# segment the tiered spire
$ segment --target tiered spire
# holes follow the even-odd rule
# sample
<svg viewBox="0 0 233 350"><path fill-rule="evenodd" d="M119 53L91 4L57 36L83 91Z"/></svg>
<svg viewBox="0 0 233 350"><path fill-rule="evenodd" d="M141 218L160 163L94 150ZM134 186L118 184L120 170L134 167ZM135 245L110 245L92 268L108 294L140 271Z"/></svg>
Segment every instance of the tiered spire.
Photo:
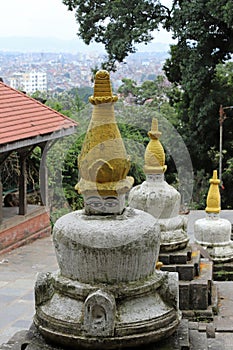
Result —
<svg viewBox="0 0 233 350"><path fill-rule="evenodd" d="M207 197L207 205L205 211L208 213L219 213L221 209L221 203L219 187L220 181L217 176L217 170L214 170L212 179L210 179L210 186Z"/></svg>
<svg viewBox="0 0 233 350"><path fill-rule="evenodd" d="M75 188L81 193L86 195L115 196L128 192L133 185L134 179L127 176L130 166L129 158L127 154L115 119L113 102L117 101L117 96L112 96L109 73L105 71L96 72L94 88L94 96L91 96L89 100L94 106L92 116L82 148L81 153L78 159L78 164L80 172L80 180Z"/></svg>
<svg viewBox="0 0 233 350"><path fill-rule="evenodd" d="M94 105L106 103L116 102L118 99L118 97L113 95L112 92L110 80L110 76L108 72L104 70L97 72L95 78L94 91L94 95L89 98L89 101Z"/></svg>
<svg viewBox="0 0 233 350"><path fill-rule="evenodd" d="M152 123L151 129L148 133L150 140L146 148L145 155L145 161L144 170L145 174L160 174L165 172L167 168L165 164L165 155L163 147L159 140L161 133L158 129L158 122L156 118L153 118Z"/></svg>

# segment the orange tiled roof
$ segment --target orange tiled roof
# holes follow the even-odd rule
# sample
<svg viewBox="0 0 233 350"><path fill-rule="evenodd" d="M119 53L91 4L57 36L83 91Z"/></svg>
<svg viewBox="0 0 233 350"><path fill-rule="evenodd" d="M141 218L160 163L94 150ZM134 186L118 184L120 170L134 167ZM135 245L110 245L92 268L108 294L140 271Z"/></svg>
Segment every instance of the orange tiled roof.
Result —
<svg viewBox="0 0 233 350"><path fill-rule="evenodd" d="M27 139L53 133L62 129L67 129L76 127L77 123L71 119L54 110L34 99L10 87L2 82L0 82L0 145L13 142Z"/></svg>

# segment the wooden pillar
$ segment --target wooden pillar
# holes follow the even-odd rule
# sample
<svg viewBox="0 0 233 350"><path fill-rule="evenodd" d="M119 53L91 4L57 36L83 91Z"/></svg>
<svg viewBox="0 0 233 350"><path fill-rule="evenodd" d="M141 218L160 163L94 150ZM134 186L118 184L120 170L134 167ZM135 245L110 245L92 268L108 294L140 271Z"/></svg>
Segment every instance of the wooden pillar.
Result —
<svg viewBox="0 0 233 350"><path fill-rule="evenodd" d="M41 156L40 175L40 189L42 202L45 207L48 207L49 205L48 192L48 172L46 160L48 147L45 146L47 145L43 145L42 147L41 145L41 150L42 158Z"/></svg>
<svg viewBox="0 0 233 350"><path fill-rule="evenodd" d="M27 183L26 164L26 159L27 155L26 154L22 152L23 153L19 153L20 166L19 185L19 215L25 215L27 212L27 195L26 197L27 191Z"/></svg>

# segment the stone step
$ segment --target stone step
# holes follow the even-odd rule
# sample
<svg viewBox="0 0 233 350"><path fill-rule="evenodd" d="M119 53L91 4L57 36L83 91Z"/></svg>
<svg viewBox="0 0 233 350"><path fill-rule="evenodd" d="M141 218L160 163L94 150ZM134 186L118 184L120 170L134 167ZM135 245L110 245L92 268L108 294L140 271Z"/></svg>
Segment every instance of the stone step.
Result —
<svg viewBox="0 0 233 350"><path fill-rule="evenodd" d="M208 335L206 332L202 332L193 329L189 331L190 346L190 350L226 350L225 343L223 339L209 338L208 339Z"/></svg>
<svg viewBox="0 0 233 350"><path fill-rule="evenodd" d="M208 350L226 350L226 349L225 345L223 341L218 339L207 339L207 342Z"/></svg>
<svg viewBox="0 0 233 350"><path fill-rule="evenodd" d="M195 280L190 282L182 281L179 282L179 297L180 309L183 310L206 310L209 306L211 304L210 295L211 291L207 282L203 283L197 282L197 284Z"/></svg>
<svg viewBox="0 0 233 350"><path fill-rule="evenodd" d="M208 259L203 258L205 259L200 259L199 268L200 268L199 275L196 279L203 280L207 280L212 281L213 279L213 262Z"/></svg>
<svg viewBox="0 0 233 350"><path fill-rule="evenodd" d="M179 281L179 301L181 310L190 310L190 313L187 312L188 318L197 317L197 313L192 313L191 310L200 310L200 314L203 314L203 310L206 310L206 315L202 317L213 317L213 313L217 312L217 289L216 285L212 281L212 262L208 261L202 262L200 264L200 274L190 281ZM211 307L209 311L210 305Z"/></svg>
<svg viewBox="0 0 233 350"><path fill-rule="evenodd" d="M215 324L213 323L190 322L185 319L182 319L177 329L172 336L166 338L162 341L157 342L153 344L145 344L137 348L139 350L222 350L231 349L231 347L225 347L229 342L222 337L217 337L215 333ZM62 348L54 346L45 342L33 325L29 331L22 331L17 333L11 338L7 344L3 344L0 348L2 350L60 350L64 349ZM135 350L135 346L134 348L127 348L127 350ZM77 346L76 349L82 349Z"/></svg>
<svg viewBox="0 0 233 350"><path fill-rule="evenodd" d="M174 272L178 272L179 276L179 280L190 281L200 274L200 261L201 255L199 250L190 246L180 251L167 253L163 253L159 255L159 261L163 263L161 270L165 271Z"/></svg>
<svg viewBox="0 0 233 350"><path fill-rule="evenodd" d="M216 315L218 314L218 291L217 287L214 283L212 286L211 304L204 310L196 309L191 309L194 305L189 305L190 309L188 309L187 310L188 306L187 304L183 305L180 305L180 309L182 310L183 317L191 321L201 321L205 322L205 326L207 321L210 322L214 320ZM180 299L180 303L182 301L181 297ZM185 310L184 306L187 306Z"/></svg>
<svg viewBox="0 0 233 350"><path fill-rule="evenodd" d="M197 271L195 266L193 265L195 264L181 264L177 265L163 265L161 268L162 271L177 272L178 272L179 278L179 280L185 281L189 281L193 280L196 275Z"/></svg>
<svg viewBox="0 0 233 350"><path fill-rule="evenodd" d="M217 264L215 263L213 267L213 279L217 281L233 281L233 262L227 262L225 263L221 263Z"/></svg>
<svg viewBox="0 0 233 350"><path fill-rule="evenodd" d="M190 349L189 334L189 323L187 319L182 319L179 326L177 330L177 335L179 343L180 349L183 350L188 350Z"/></svg>
<svg viewBox="0 0 233 350"><path fill-rule="evenodd" d="M202 333L195 329L190 329L189 334L190 346L190 350L208 350L207 339L206 334L204 333Z"/></svg>
<svg viewBox="0 0 233 350"><path fill-rule="evenodd" d="M168 337L161 341L157 342L153 344L144 345L136 349L141 350L189 350L190 348L189 335L189 325L188 320L184 319L181 319L180 323L177 329L172 336ZM136 348L132 349L127 348L127 350L135 350Z"/></svg>
<svg viewBox="0 0 233 350"><path fill-rule="evenodd" d="M217 350L226 350L225 345L224 339L221 337L221 339L216 339L216 327L215 322L205 323L207 322L189 322L189 330L190 334L192 334L190 337L190 349L196 349L196 341L203 340L203 343L206 347L206 349Z"/></svg>
<svg viewBox="0 0 233 350"><path fill-rule="evenodd" d="M181 250L173 252L161 253L159 255L159 261L160 261L165 265L184 264L185 264L191 261L192 250L191 246L189 246Z"/></svg>

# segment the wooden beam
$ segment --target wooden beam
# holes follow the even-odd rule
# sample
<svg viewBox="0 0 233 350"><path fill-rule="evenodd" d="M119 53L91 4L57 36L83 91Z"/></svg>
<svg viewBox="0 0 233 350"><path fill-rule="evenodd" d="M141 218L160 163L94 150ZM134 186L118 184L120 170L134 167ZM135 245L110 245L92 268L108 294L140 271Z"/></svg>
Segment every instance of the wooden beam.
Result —
<svg viewBox="0 0 233 350"><path fill-rule="evenodd" d="M4 153L10 151L16 150L16 151L26 147L26 148L31 146L34 145L34 147L43 142L51 141L62 138L62 137L67 136L74 134L76 130L76 126L72 126L67 129L61 129L57 131L50 134L47 134L43 136L38 136L24 140L20 141L20 140L13 142L8 143L1 145L0 146L0 153Z"/></svg>

